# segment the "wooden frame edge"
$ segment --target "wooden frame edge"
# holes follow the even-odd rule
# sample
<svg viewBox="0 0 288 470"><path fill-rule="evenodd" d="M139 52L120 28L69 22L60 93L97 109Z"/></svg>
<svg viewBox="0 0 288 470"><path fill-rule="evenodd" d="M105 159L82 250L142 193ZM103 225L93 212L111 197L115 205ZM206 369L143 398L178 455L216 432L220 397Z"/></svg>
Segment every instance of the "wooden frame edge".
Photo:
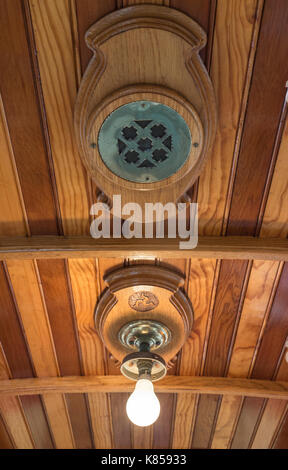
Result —
<svg viewBox="0 0 288 470"><path fill-rule="evenodd" d="M139 239L95 239L88 237L40 236L18 237L0 238L0 262L9 259L52 259L108 257L152 259L157 258L198 258L262 260L288 261L288 239L276 238L258 238L241 236L219 237L199 237L198 244L194 249L179 249L180 238L170 239L166 238L150 239L143 238Z"/></svg>
<svg viewBox="0 0 288 470"><path fill-rule="evenodd" d="M177 376L167 376L155 384L155 390L159 393L186 393L232 395L245 396L288 400L288 382L236 378ZM110 376L81 376L59 377L19 379L4 380L0 381L0 396L7 396L62 393L121 393L132 392L135 386L135 382L131 381L120 375Z"/></svg>

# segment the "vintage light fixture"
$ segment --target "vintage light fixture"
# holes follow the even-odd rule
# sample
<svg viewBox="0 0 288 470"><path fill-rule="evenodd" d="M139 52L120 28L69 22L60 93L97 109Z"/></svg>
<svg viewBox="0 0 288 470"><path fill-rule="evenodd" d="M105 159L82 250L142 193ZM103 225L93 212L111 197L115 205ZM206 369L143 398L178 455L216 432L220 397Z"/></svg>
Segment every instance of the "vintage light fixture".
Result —
<svg viewBox="0 0 288 470"><path fill-rule="evenodd" d="M119 338L123 345L138 350L127 355L123 360L121 367L122 374L128 378L134 380L138 380L134 391L127 401L126 411L129 418L133 423L139 426L148 426L154 423L160 415L160 404L158 399L154 392L153 382L160 379L166 375L167 368L165 362L160 355L153 352L169 343L171 337L171 333L167 327L159 322L153 321L145 321L137 320L126 325L119 331Z"/></svg>
<svg viewBox="0 0 288 470"><path fill-rule="evenodd" d="M105 276L107 287L97 303L95 311L95 323L96 329L104 344L110 353L109 358L115 365L120 367L121 373L130 380L136 381L135 389L127 401L126 409L128 417L136 426L149 426L156 421L160 413L160 403L154 392L153 383L163 378L166 374L168 368L173 367L179 351L190 333L193 321L193 313L191 304L183 289L184 277L178 272L161 266L137 264L114 270Z"/></svg>

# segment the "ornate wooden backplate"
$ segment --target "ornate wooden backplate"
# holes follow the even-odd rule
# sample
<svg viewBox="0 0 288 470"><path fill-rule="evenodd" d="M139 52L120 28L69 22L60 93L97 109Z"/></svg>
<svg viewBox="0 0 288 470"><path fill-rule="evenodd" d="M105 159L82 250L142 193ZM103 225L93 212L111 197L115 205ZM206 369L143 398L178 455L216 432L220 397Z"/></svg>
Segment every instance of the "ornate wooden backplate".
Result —
<svg viewBox="0 0 288 470"><path fill-rule="evenodd" d="M111 199L114 194L121 194L123 204L133 201L141 205L145 202L176 202L193 183L200 173L212 147L216 126L216 108L212 84L198 52L206 45L206 34L198 24L186 15L174 9L155 5L138 5L119 10L104 17L90 28L86 34L87 45L94 53L81 83L75 109L75 128L80 152L86 167L99 188ZM167 166L172 165L179 152L173 155L179 130L179 126L175 124L174 135L161 122L161 116L155 124L147 112L145 120L150 123L146 129L136 120L119 125L115 132L114 138L103 142L101 131L106 121L110 126L108 119L129 103L158 103L185 123L190 132L188 153L183 162L170 171ZM122 164L135 176L126 178L115 168L108 165L100 146L114 149L116 166ZM117 118L110 127L117 126ZM141 171L142 180L136 173ZM144 166L147 172L142 172Z"/></svg>
<svg viewBox="0 0 288 470"><path fill-rule="evenodd" d="M183 290L184 278L176 272L162 267L147 265L136 265L115 270L104 278L108 286L96 305L95 314L95 322L96 328L106 347L115 359L120 362L132 350L120 343L119 334L122 327L130 322L140 320L154 320L167 326L171 333L171 341L156 351L168 364L180 350L191 330L193 319L192 305Z"/></svg>

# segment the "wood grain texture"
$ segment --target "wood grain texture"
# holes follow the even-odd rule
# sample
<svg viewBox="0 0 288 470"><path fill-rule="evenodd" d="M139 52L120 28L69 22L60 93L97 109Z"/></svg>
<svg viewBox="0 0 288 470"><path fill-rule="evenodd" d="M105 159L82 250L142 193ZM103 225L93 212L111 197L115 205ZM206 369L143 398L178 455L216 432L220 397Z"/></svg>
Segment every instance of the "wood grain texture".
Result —
<svg viewBox="0 0 288 470"><path fill-rule="evenodd" d="M176 395L172 393L164 393L157 396L159 400L161 409L159 419L153 424L153 449L171 449L172 433L173 427Z"/></svg>
<svg viewBox="0 0 288 470"><path fill-rule="evenodd" d="M76 6L78 29L79 50L81 62L81 70L83 74L92 56L92 52L88 49L84 39L85 35L87 31L94 23L107 14L112 12L112 11L116 10L116 0L107 0L104 2L96 2L93 0L76 0Z"/></svg>
<svg viewBox="0 0 288 470"><path fill-rule="evenodd" d="M253 60L253 51L250 55L251 44L257 4L256 0L243 1L239 0L217 2L216 18L214 31L212 57L210 74L214 86L217 103L218 121L217 132L212 154L200 177L198 192L199 216L199 235L220 235L223 221L233 160L238 128L242 110L246 103L242 101L243 94L245 87L249 87L251 73L247 75L248 66Z"/></svg>
<svg viewBox="0 0 288 470"><path fill-rule="evenodd" d="M82 371L80 360L80 353L78 345L78 336L75 326L74 309L74 305L70 296L69 286L66 269L66 264L64 260L40 260L37 264L46 308L58 362L60 375L80 375ZM74 426L73 430L75 442L77 448L91 448L91 438L89 428L89 419L86 407L85 397L79 394L77 397L73 397L72 401L68 396L68 407L70 416L77 416L77 421L74 420ZM76 438L80 436L80 441Z"/></svg>
<svg viewBox="0 0 288 470"><path fill-rule="evenodd" d="M174 421L173 432L172 448L177 449L189 449L191 442L191 435L197 401L197 395L185 394L178 394L176 404Z"/></svg>
<svg viewBox="0 0 288 470"><path fill-rule="evenodd" d="M284 265L274 297L269 316L264 331L263 336L256 358L252 372L250 377L261 379L272 380L277 371L278 364L284 344L288 335L288 327L286 311L287 301L288 266ZM232 448L248 448L252 443L265 407L265 401L254 398L245 398L239 420L232 443Z"/></svg>
<svg viewBox="0 0 288 470"><path fill-rule="evenodd" d="M7 429L1 415L0 416L0 449L12 449L14 448L13 443L7 431Z"/></svg>
<svg viewBox="0 0 288 470"><path fill-rule="evenodd" d="M0 260L17 259L36 259L57 258L61 259L72 258L89 258L98 257L109 260L113 264L113 259L117 259L119 263L123 262L123 258L129 258L149 260L157 258L163 259L206 258L249 260L269 260L288 261L288 239L276 238L269 239L263 238L227 236L223 237L199 237L198 244L194 249L179 249L180 238L130 239L96 239L85 237L64 237L42 236L40 237L0 237Z"/></svg>
<svg viewBox="0 0 288 470"><path fill-rule="evenodd" d="M0 415L8 433L12 440L14 445L18 449L33 449L34 445L28 424L25 418L24 412L19 397L9 397L3 398L0 398ZM3 380L11 378L11 374L8 367L4 353L0 348L0 360L1 364L0 375L0 380Z"/></svg>
<svg viewBox="0 0 288 470"><path fill-rule="evenodd" d="M33 361L33 363L36 373L39 377L48 376L55 376L59 375L59 368L55 354L55 351L46 310L39 284L37 268L35 264L31 261L22 262L10 261L8 267L9 274L13 288L23 326ZM71 430L69 418L63 397L59 394L52 400L43 396L43 400L47 413L55 442L57 448L69 448L73 447L73 438L71 434Z"/></svg>
<svg viewBox="0 0 288 470"><path fill-rule="evenodd" d="M131 449L132 447L131 422L130 422L126 413L126 404L130 394L124 393L115 394L113 393L110 397L112 418L113 432L113 436L114 448L119 449Z"/></svg>
<svg viewBox="0 0 288 470"><path fill-rule="evenodd" d="M251 447L253 449L265 449L269 448L272 442L273 438L281 420L283 415L287 409L287 401L276 400L268 400L256 433Z"/></svg>
<svg viewBox="0 0 288 470"><path fill-rule="evenodd" d="M227 396L222 397L220 406L211 443L211 449L225 449L229 448L231 438L239 413L241 409L242 398L238 396L231 395Z"/></svg>
<svg viewBox="0 0 288 470"><path fill-rule="evenodd" d="M288 391L288 381L279 381L221 377L191 376L177 376L168 374L160 381L154 383L156 392L162 394L196 393L207 395L229 395L286 400ZM49 377L4 380L0 381L0 396L21 395L22 396L32 395L36 393L43 394L49 394L68 393L74 395L80 393L105 393L116 394L127 393L133 391L135 387L135 382L128 379L121 375L87 376Z"/></svg>
<svg viewBox="0 0 288 470"><path fill-rule="evenodd" d="M135 426L136 425L132 426L132 435L133 449L151 449L152 447L153 433L153 427L151 426L143 427Z"/></svg>
<svg viewBox="0 0 288 470"><path fill-rule="evenodd" d="M253 359L256 353L256 349L259 344L265 323L269 314L269 301L275 287L275 279L279 268L277 263L255 261L251 269L244 302L233 348L228 373L228 377L248 377L253 364ZM212 443L212 448L229 448L230 443L239 414L241 410L242 399L235 396L222 398Z"/></svg>
<svg viewBox="0 0 288 470"><path fill-rule="evenodd" d="M38 71L33 69L33 64L31 59L29 47L33 48L33 45L29 44L27 39L25 21L22 8L22 2L18 0L6 0L1 2L0 10L1 24L1 92L9 131L20 183L31 232L35 234L57 234L58 230L57 215L46 145L39 109L39 99L35 90L34 81L38 79L37 75Z"/></svg>
<svg viewBox="0 0 288 470"><path fill-rule="evenodd" d="M97 287L97 276L95 260L91 259L83 260L76 259L74 260L69 260L69 275L71 280L72 292L75 308L75 312L80 344L83 367L85 375L105 374L105 363L106 359L103 345L95 330L94 319L93 315L97 299L100 293ZM99 394L88 393L88 399L94 443L95 448L112 448L111 424L109 415L110 411L110 406L108 397L104 394L98 395Z"/></svg>
<svg viewBox="0 0 288 470"><path fill-rule="evenodd" d="M44 98L47 117L51 148L55 171L61 215L65 234L88 234L89 220L89 204L87 194L87 176L83 168L76 148L73 125L73 109L76 96L76 80L74 40L70 19L70 2L66 0L31 0L29 3L32 17Z"/></svg>
<svg viewBox="0 0 288 470"><path fill-rule="evenodd" d="M20 236L25 236L28 230L28 225L26 219L26 214L22 198L22 195L14 158L11 142L4 109L2 99L0 95L0 152L1 156L0 177L0 199L1 203L0 218L0 232L1 236L9 236L13 235Z"/></svg>
<svg viewBox="0 0 288 470"><path fill-rule="evenodd" d="M188 295L192 304L194 315L193 329L183 347L181 356L180 375L200 375L201 369L205 343L206 334L211 315L211 308L213 305L215 290L213 290L214 282L217 276L216 269L216 260L192 259L189 272L189 286Z"/></svg>
<svg viewBox="0 0 288 470"><path fill-rule="evenodd" d="M267 262L255 261L251 270L245 298L242 309L241 316L233 349L228 374L231 377L247 377L250 369L252 365L252 361L262 328L263 323L269 314L269 305L270 297L273 292L275 278L280 265L276 262Z"/></svg>
<svg viewBox="0 0 288 470"><path fill-rule="evenodd" d="M24 338L21 325L5 271L1 263L0 278L1 293L0 300L0 340L13 378L29 377L33 377L34 373L30 358L30 354ZM29 397L22 397L21 402L23 409L34 439L36 448L52 448L53 446L46 418L40 397L35 396ZM37 409L37 414L33 412Z"/></svg>
<svg viewBox="0 0 288 470"><path fill-rule="evenodd" d="M288 119L286 115L286 121L277 158L267 202L261 227L260 236L266 237L268 236L287 237L288 233L287 206L288 208L288 185L287 181L288 165L287 161L288 147Z"/></svg>
<svg viewBox="0 0 288 470"><path fill-rule="evenodd" d="M228 226L230 235L254 235L257 225L257 219L260 209L270 166L273 165L273 148L286 91L285 86L288 73L288 65L286 59L287 52L285 41L288 18L288 11L286 1L282 0L270 1L265 2L258 42L246 114L234 187ZM243 180L248 181L243 192Z"/></svg>

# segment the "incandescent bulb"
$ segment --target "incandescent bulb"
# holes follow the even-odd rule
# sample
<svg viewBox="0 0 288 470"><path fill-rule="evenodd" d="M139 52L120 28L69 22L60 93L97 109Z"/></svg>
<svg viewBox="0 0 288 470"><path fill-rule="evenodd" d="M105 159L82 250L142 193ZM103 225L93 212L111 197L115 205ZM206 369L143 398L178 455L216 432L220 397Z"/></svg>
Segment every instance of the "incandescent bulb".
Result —
<svg viewBox="0 0 288 470"><path fill-rule="evenodd" d="M140 426L148 426L152 424L156 421L159 416L160 412L160 404L158 399L154 392L154 388L152 382L146 379L139 379L136 384L134 392L132 393L127 402L126 408L127 414L129 418L135 425Z"/></svg>

